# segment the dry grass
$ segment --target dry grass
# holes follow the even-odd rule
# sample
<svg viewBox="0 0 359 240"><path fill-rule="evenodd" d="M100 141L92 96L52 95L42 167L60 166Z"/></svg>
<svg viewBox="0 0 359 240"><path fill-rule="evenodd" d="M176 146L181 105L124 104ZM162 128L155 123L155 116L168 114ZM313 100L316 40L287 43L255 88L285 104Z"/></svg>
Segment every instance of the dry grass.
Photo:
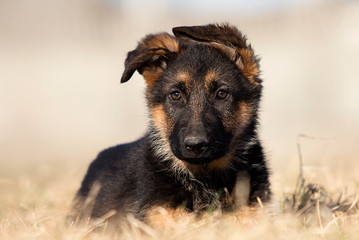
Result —
<svg viewBox="0 0 359 240"><path fill-rule="evenodd" d="M158 209L159 221L148 224L139 221L129 215L126 221L116 226L109 227L106 220L88 221L80 224L69 221L68 216L72 198L80 183L83 173L50 167L40 167L35 171L19 177L4 179L0 179L0 240L13 239L76 239L80 240L85 239L188 239L284 239L359 239L359 216L358 209L359 192L354 183L343 183L341 192L312 183L307 183L300 164L300 173L296 184L291 182L286 183L285 189L293 189L289 191L275 190L275 196L278 200L279 210L275 216L265 208L259 209L255 214L250 210L224 215L217 212L212 212L199 219L191 215L180 213L174 216L162 209ZM299 141L298 142L298 156L302 164L302 159ZM347 184L355 187L348 191Z"/></svg>
<svg viewBox="0 0 359 240"><path fill-rule="evenodd" d="M331 194L326 192L324 188L314 185L305 185L304 179L298 179L304 184L299 184L295 193L288 194L280 201L281 211L276 217L269 216L265 209L258 212L256 216L252 217L237 214L223 215L216 213L210 213L199 220L187 215L179 215L175 218L160 210L163 220L161 224L145 224L129 216L126 223L123 223L114 230L107 227L106 221L89 222L78 225L67 221L66 217L72 197L78 184L74 186L73 182L79 183L81 174L69 173L64 170L59 172L53 170L45 169L45 171L33 173L13 181L2 180L1 185L2 191L0 199L0 239L129 239L263 239L358 239L358 197L354 195L343 195L334 201ZM318 218L319 212L322 218Z"/></svg>

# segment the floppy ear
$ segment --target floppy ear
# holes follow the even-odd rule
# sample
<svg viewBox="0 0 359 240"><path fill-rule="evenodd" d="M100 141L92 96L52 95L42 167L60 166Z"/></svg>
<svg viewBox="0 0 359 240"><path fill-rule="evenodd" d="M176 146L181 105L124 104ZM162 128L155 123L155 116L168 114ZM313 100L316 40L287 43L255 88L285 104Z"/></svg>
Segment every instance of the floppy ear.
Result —
<svg viewBox="0 0 359 240"><path fill-rule="evenodd" d="M149 35L140 41L136 49L128 53L127 58L125 62L125 69L121 79L121 83L127 82L131 78L133 74L136 70L145 78L147 85L152 86L161 75L162 75L163 71L167 66L167 61L170 59L175 57L179 50L179 44L176 38L166 33L162 33L154 35Z"/></svg>
<svg viewBox="0 0 359 240"><path fill-rule="evenodd" d="M235 27L227 24L219 25L210 24L210 25L199 26L183 27L176 27L172 29L173 32L176 37L184 41L195 41L200 42L211 45L221 50L231 57L231 59L235 61L244 76L253 83L258 84L262 81L256 77L260 76L259 75L259 61L256 57L252 48L250 44L247 44L247 40L245 36Z"/></svg>

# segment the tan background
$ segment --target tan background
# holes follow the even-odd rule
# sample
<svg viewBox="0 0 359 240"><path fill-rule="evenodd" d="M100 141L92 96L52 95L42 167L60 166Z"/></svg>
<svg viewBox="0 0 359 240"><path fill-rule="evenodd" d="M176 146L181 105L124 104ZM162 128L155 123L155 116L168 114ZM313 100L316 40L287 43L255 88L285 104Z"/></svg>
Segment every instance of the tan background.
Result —
<svg viewBox="0 0 359 240"><path fill-rule="evenodd" d="M261 57L262 75L265 85L261 112L261 136L275 174L284 179L298 174L297 137L301 133L325 139L301 139L303 158L308 176L313 172L313 178L320 176L321 170L329 172L337 179L344 179L357 173L359 126L359 76L359 1L304 1L300 4L272 5L269 0L263 8L263 1L255 1L258 5L247 6L243 1L158 1L42 0L0 0L0 178L17 176L29 171L51 168L85 168L101 149L138 138L145 132L147 113L143 99L144 83L138 73L127 84L118 84L127 52L135 47L138 40L148 33L171 30L173 26L206 24L216 22L230 22L246 33L256 52Z"/></svg>

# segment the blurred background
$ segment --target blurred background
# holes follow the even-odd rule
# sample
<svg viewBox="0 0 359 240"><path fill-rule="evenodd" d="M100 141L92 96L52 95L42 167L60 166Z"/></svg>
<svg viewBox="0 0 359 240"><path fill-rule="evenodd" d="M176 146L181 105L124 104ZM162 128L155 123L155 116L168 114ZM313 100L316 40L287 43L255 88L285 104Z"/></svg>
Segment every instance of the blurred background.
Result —
<svg viewBox="0 0 359 240"><path fill-rule="evenodd" d="M299 138L305 167L308 175L314 169L314 177L321 177L321 170L328 172L331 179L345 179L358 173L359 139L359 77L359 1L353 0L254 0L250 1L244 0L158 0L152 1L123 0L0 0L0 180L40 169L67 169L76 168L86 170L89 162L104 148L136 139L143 135L146 128L147 114L144 99L144 82L138 73L126 84L119 84L126 55L145 34L165 31L169 33L174 26L229 22L245 33L261 60L264 95L261 107L261 136L274 174L286 179L297 176L299 168L297 146L299 134L305 134L316 138Z"/></svg>

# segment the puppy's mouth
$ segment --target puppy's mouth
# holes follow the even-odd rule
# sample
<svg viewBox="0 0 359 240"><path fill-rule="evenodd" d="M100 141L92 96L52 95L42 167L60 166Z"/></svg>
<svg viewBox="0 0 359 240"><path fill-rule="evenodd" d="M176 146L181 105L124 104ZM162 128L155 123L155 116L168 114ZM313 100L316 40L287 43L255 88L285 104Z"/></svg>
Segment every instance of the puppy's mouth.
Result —
<svg viewBox="0 0 359 240"><path fill-rule="evenodd" d="M209 163L213 160L215 159L205 158L182 158L184 159L180 159L190 164L197 165L204 165Z"/></svg>
<svg viewBox="0 0 359 240"><path fill-rule="evenodd" d="M175 149L171 149L176 157L181 160L190 164L195 165L205 165L211 163L211 162L221 158L221 157L225 156L228 151L228 147L223 146L222 148L214 149L208 149L200 153L189 152L188 149L182 149L182 151L179 151Z"/></svg>

